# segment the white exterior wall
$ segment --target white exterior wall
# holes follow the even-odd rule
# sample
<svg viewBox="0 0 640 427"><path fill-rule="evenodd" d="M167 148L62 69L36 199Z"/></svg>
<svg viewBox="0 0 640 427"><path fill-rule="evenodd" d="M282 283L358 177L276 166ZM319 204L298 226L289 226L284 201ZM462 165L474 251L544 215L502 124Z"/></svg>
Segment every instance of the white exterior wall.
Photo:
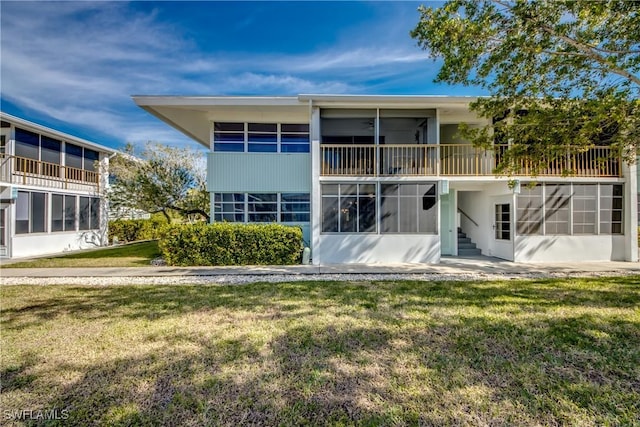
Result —
<svg viewBox="0 0 640 427"><path fill-rule="evenodd" d="M15 235L12 240L12 258L19 258L62 253L68 251L83 249L94 248L101 246L101 233L96 230L87 230L89 231L74 232L36 233Z"/></svg>
<svg viewBox="0 0 640 427"><path fill-rule="evenodd" d="M353 234L320 234L313 252L313 264L373 263L438 263L440 259L440 235L431 235Z"/></svg>
<svg viewBox="0 0 640 427"><path fill-rule="evenodd" d="M582 262L605 261L621 261L625 259L624 252L626 236L618 235L561 236L516 236L515 245L515 262Z"/></svg>

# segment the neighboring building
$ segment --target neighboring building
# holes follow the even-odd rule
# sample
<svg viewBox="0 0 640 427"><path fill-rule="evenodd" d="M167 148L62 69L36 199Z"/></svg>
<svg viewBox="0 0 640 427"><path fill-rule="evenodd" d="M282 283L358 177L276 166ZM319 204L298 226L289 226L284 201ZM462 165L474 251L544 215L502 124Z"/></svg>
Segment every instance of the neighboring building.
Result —
<svg viewBox="0 0 640 427"><path fill-rule="evenodd" d="M481 254L522 262L567 261L637 260L636 168L609 157L608 147L600 146L551 164L536 180L537 186L531 186L526 163L520 177L509 185L510 178L492 175L501 149L479 150L456 136L459 122L480 126L486 123L469 110L470 97L310 95L293 97L207 97L133 96L136 104L210 149L208 156L208 189L211 193L212 221L271 222L300 225L312 252L313 263L437 263L441 256ZM562 175L568 168L575 173L570 179Z"/></svg>
<svg viewBox="0 0 640 427"><path fill-rule="evenodd" d="M108 156L114 152L109 148L0 112L0 257L14 258L56 253L71 250L100 246L106 244L107 212L106 200L102 197L107 181Z"/></svg>

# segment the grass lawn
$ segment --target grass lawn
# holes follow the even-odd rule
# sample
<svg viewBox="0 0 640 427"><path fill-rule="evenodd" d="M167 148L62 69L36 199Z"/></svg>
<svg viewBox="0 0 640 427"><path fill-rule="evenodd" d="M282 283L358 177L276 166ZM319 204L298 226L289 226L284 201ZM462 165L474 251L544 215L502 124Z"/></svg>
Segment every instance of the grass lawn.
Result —
<svg viewBox="0 0 640 427"><path fill-rule="evenodd" d="M7 264L6 268L58 268L81 267L133 267L150 266L151 260L160 256L157 241L147 241L143 242L120 245L103 249L99 249L86 251L81 251L65 255L54 256L27 261Z"/></svg>
<svg viewBox="0 0 640 427"><path fill-rule="evenodd" d="M69 417L63 425L448 425L640 425L640 276L595 279L465 282L310 282L229 286L14 286L0 287L2 410L66 410Z"/></svg>

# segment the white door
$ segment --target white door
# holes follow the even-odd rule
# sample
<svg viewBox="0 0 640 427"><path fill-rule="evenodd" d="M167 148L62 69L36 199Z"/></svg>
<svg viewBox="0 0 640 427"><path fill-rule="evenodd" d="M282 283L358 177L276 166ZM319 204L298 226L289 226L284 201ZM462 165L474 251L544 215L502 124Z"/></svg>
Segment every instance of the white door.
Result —
<svg viewBox="0 0 640 427"><path fill-rule="evenodd" d="M448 194L440 195L440 225L441 247L441 255L455 255L456 252L454 239L455 233L457 234L454 211L455 207L454 205L455 195L452 191Z"/></svg>
<svg viewBox="0 0 640 427"><path fill-rule="evenodd" d="M514 232L513 197L509 195L507 196L494 197L491 204L491 215L492 221L491 240L491 254L492 256L508 260L514 260L513 253Z"/></svg>

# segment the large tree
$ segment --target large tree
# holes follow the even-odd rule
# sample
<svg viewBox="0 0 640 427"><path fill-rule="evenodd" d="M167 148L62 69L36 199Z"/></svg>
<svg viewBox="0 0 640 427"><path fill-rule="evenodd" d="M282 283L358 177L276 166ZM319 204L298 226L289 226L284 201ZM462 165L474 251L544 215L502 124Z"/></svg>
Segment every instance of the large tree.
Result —
<svg viewBox="0 0 640 427"><path fill-rule="evenodd" d="M609 146L611 154L632 161L636 156L640 127L640 2L624 0L600 1L591 0L557 1L497 0L451 0L436 8L420 7L420 21L411 34L420 46L442 62L436 81L454 84L474 85L488 90L491 96L479 98L471 107L481 116L488 119L489 125L478 130L461 125L461 133L477 145L490 148L494 142L510 142L510 149L502 154L497 172L506 174L517 173L523 160L533 162L531 173L535 176L552 158L585 151L594 144Z"/></svg>
<svg viewBox="0 0 640 427"><path fill-rule="evenodd" d="M202 155L190 150L170 147L155 143L148 143L142 152L136 154L133 145L129 145L120 153L110 160L109 171L112 178L108 196L112 208L136 209L152 213L163 213L170 222L170 211L184 216L197 213L209 221L209 195L205 187L205 170L202 160Z"/></svg>

